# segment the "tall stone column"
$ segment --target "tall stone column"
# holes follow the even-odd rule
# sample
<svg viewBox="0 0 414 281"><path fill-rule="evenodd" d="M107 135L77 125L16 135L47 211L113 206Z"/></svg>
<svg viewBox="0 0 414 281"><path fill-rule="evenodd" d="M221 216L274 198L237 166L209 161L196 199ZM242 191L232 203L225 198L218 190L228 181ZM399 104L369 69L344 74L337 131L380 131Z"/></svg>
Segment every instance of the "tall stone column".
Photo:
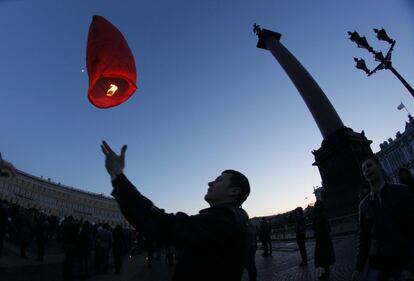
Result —
<svg viewBox="0 0 414 281"><path fill-rule="evenodd" d="M315 121L323 137L324 138L335 131L344 127L342 121L334 108L322 90L313 78L297 59L279 41L281 34L262 29L259 39L258 47L269 50L280 64L283 68L299 92L305 102Z"/></svg>
<svg viewBox="0 0 414 281"><path fill-rule="evenodd" d="M345 126L334 108L322 90L306 69L302 65L280 42L281 34L261 28L255 24L254 31L258 36L259 40L256 47L270 51L285 71L296 87L305 102L315 121L323 137L321 148L312 152L315 158L314 165L318 167L321 176L323 189L322 194L322 198L327 208L329 216L332 217L349 214L357 211L358 203L358 193L366 184L361 171L361 163L367 157L373 154L369 144L373 143L365 137L364 132L358 133Z"/></svg>

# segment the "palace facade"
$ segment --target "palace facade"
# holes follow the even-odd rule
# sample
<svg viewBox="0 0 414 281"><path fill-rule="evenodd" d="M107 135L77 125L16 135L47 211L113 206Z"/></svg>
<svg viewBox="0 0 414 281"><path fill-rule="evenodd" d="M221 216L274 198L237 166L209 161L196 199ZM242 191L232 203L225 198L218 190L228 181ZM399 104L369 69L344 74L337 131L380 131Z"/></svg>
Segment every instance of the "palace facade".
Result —
<svg viewBox="0 0 414 281"><path fill-rule="evenodd" d="M77 219L87 220L94 223L107 223L113 226L120 225L124 227L130 227L128 222L124 218L120 211L117 203L113 198L106 196L85 191L53 182L49 179L40 178L29 174L19 170L17 176L10 178L0 177L0 198L9 202L14 203L26 208L34 208L48 215L54 215L61 218L71 215Z"/></svg>
<svg viewBox="0 0 414 281"><path fill-rule="evenodd" d="M380 151L376 153L376 154L384 169L389 181L391 181L395 183L399 183L398 176L398 170L402 167L407 167L414 175L414 118L409 114L408 119L405 125L405 129L403 133L397 131L395 139L390 138L386 141L380 144Z"/></svg>

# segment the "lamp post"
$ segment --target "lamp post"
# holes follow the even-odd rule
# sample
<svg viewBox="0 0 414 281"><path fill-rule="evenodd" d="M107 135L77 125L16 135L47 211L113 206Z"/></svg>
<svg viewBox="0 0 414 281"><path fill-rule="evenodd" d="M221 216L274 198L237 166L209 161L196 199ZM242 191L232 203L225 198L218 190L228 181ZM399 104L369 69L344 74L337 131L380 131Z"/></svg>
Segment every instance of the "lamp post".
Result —
<svg viewBox="0 0 414 281"><path fill-rule="evenodd" d="M386 41L390 46L385 56L381 51L375 51L364 36L361 37L356 31L352 32L348 31L349 38L352 42L356 43L359 48L365 49L373 55L376 62L377 60L379 63L372 71L366 66L365 61L361 58L353 58L356 63L356 68L363 70L368 76L370 76L379 70L386 69L390 70L402 83L407 89L414 98L414 90L408 83L397 71L392 65L391 59L391 55L395 45L396 41L388 36L384 28L380 29L373 29L376 34L377 39L381 41Z"/></svg>

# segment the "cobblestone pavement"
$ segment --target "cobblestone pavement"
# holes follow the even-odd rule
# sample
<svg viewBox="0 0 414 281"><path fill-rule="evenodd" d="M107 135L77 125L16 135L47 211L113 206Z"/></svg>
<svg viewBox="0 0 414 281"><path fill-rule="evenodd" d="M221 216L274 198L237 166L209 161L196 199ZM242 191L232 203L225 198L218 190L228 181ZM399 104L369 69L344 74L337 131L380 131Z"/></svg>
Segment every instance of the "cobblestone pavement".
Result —
<svg viewBox="0 0 414 281"><path fill-rule="evenodd" d="M309 265L305 267L297 266L300 262L300 255L295 242L273 242L273 256L264 258L262 255L262 250L258 250L256 254L256 261L259 281L316 281L320 272L313 267L314 240L307 241L307 249L309 261ZM0 259L0 281L30 281L34 280L51 281L58 281L62 280L62 266L63 256L59 254L47 255L44 262L40 263L33 260L33 254L31 259L27 260L20 259L17 247L10 244L5 244L4 254ZM115 275L112 270L107 274L97 274L92 271L92 277L87 280L96 281L162 281L171 280L173 268L168 266L163 258L158 261L154 260L153 268L148 269L143 254L130 259L125 259L121 275ZM331 274L331 280L338 281L349 281L352 273L355 260L355 254L357 238L354 234L349 236L338 237L333 240L334 244L337 263L332 267ZM246 272L241 280L248 281Z"/></svg>

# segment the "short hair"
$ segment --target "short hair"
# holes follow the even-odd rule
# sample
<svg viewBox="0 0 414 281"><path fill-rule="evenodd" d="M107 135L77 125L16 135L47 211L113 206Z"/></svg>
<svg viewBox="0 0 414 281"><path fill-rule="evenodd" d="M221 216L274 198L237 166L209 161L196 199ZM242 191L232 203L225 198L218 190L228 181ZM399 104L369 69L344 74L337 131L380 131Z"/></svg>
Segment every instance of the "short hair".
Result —
<svg viewBox="0 0 414 281"><path fill-rule="evenodd" d="M363 162L362 160L361 165L367 161L371 160L376 164L382 168L382 165L379 159L374 155L371 155L363 159Z"/></svg>
<svg viewBox="0 0 414 281"><path fill-rule="evenodd" d="M241 192L239 194L235 200L236 201L234 201L237 206L241 206L244 201L246 200L250 193L250 185L247 177L241 173L237 171L233 170L226 170L221 173L223 174L229 174L231 175L230 182L230 187L239 187Z"/></svg>
<svg viewBox="0 0 414 281"><path fill-rule="evenodd" d="M412 173L411 175L411 171L406 167L401 167L398 171L398 176L400 183L408 185L412 183L414 179ZM406 177L403 176L403 174L406 174Z"/></svg>
<svg viewBox="0 0 414 281"><path fill-rule="evenodd" d="M304 212L302 207L298 207L294 210L297 215L298 213L303 215L303 211Z"/></svg>

